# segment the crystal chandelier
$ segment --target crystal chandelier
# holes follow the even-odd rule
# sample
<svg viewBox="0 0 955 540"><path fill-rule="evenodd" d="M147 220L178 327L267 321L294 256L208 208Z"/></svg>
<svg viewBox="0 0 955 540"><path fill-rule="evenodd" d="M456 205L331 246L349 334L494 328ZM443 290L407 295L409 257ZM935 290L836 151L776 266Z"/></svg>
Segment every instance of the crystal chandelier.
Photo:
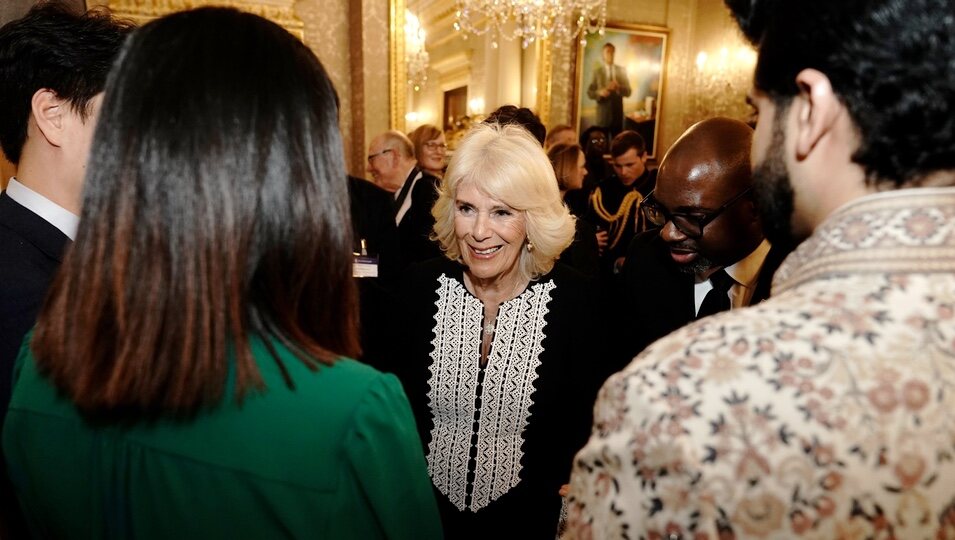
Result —
<svg viewBox="0 0 955 540"><path fill-rule="evenodd" d="M572 40L584 37L588 34L597 32L602 33L606 22L606 0L456 0L457 8L454 28L467 34L480 35L490 33L491 45L496 48L500 37L509 40L520 38L523 49L535 41L542 41L549 38L558 46L569 44Z"/></svg>
<svg viewBox="0 0 955 540"><path fill-rule="evenodd" d="M426 50L425 42L426 36L418 18L406 9L405 16L405 26L406 56L408 84L417 92L427 83L427 74L429 63L429 56Z"/></svg>

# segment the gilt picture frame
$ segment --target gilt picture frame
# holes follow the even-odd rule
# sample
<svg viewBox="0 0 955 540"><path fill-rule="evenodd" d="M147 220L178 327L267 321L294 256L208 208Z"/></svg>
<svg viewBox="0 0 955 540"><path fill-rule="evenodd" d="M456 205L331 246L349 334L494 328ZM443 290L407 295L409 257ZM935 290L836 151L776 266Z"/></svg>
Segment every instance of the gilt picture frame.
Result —
<svg viewBox="0 0 955 540"><path fill-rule="evenodd" d="M587 36L586 43L578 45L574 92L574 118L578 134L595 125L607 129L611 137L623 130L634 130L645 138L650 159L656 157L663 91L665 82L669 29L657 26L614 23L610 22L602 35L594 34Z"/></svg>

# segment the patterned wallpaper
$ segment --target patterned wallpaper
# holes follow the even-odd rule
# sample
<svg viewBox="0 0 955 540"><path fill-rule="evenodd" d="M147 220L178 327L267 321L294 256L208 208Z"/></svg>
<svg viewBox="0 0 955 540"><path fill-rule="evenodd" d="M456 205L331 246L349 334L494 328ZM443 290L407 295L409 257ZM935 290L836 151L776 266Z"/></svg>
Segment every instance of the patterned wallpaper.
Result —
<svg viewBox="0 0 955 540"><path fill-rule="evenodd" d="M329 75L338 93L340 101L340 123L343 139L343 150L346 156L346 165L351 173L354 166L350 158L354 128L352 110L355 105L351 89L352 83L349 69L351 58L348 42L348 28L349 0L296 0L295 11L304 24L305 42L319 58Z"/></svg>

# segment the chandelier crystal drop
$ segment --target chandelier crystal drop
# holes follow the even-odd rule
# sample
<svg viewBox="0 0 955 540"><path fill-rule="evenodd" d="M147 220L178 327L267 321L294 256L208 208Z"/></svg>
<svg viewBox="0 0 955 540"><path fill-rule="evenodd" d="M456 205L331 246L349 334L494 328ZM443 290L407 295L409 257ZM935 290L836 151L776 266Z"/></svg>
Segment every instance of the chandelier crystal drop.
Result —
<svg viewBox="0 0 955 540"><path fill-rule="evenodd" d="M551 40L556 46L565 45L576 39L584 39L587 34L596 33L602 34L606 23L606 0L457 0L455 29L476 36L490 34L491 45L496 48L500 39L512 40L520 37L522 46L526 48L535 41Z"/></svg>
<svg viewBox="0 0 955 540"><path fill-rule="evenodd" d="M417 17L406 9L405 16L406 56L408 85L416 92L426 85L428 79L429 55L426 49L426 34Z"/></svg>

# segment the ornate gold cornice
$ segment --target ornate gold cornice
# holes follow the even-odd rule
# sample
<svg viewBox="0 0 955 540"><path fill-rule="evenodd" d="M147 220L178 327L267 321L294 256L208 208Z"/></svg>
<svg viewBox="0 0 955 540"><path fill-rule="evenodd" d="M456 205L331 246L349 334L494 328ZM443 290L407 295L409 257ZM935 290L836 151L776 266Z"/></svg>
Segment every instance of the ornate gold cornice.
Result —
<svg viewBox="0 0 955 540"><path fill-rule="evenodd" d="M295 13L293 7L294 0L290 1L288 5L280 5L257 2L246 2L239 0L109 0L107 5L117 17L130 19L139 24L170 13L206 6L222 6L235 8L264 17L282 26L301 39L304 39L304 24Z"/></svg>

